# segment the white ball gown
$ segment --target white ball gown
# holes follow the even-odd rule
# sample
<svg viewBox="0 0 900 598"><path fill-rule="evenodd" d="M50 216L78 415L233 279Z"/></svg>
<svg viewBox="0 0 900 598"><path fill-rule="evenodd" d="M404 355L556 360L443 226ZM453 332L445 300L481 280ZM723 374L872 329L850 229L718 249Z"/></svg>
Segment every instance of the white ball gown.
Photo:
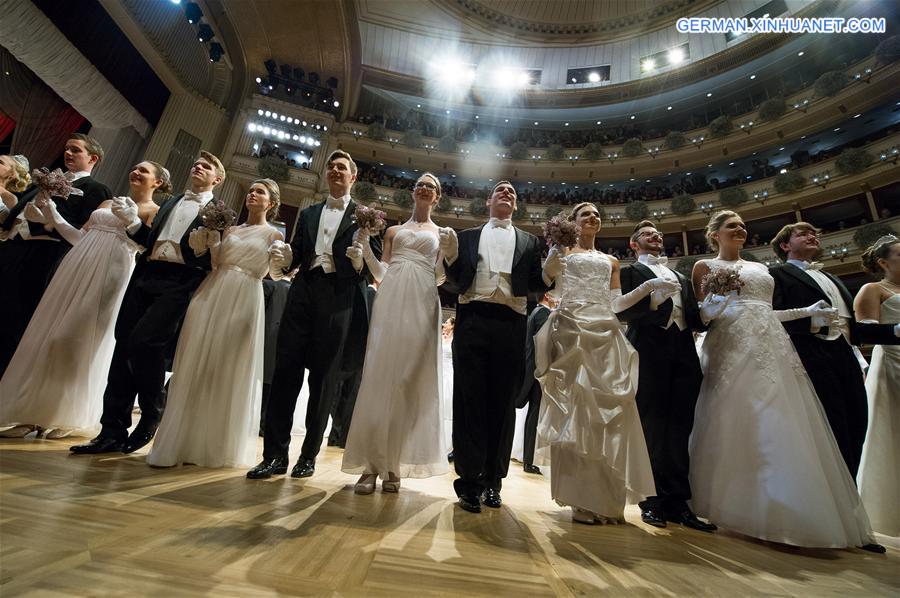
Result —
<svg viewBox="0 0 900 598"><path fill-rule="evenodd" d="M441 381L440 306L435 276L435 265L439 250L437 234L401 228L394 238L390 263L374 301L362 378L344 452L342 470L348 473L378 473L386 480L389 472L403 478L422 478L449 472L441 412Z"/></svg>
<svg viewBox="0 0 900 598"><path fill-rule="evenodd" d="M740 265L740 278L746 284L722 315L713 321L702 346L701 359L704 377L698 400L690 446L692 501L693 511L721 527L764 540L806 547L838 547L861 546L872 542L872 532L854 483L844 462L813 387L784 328L772 308L774 281L763 264L731 261L709 260L711 271Z"/></svg>
<svg viewBox="0 0 900 598"><path fill-rule="evenodd" d="M566 256L564 274L556 280L561 303L546 322L550 343L546 350L536 346L536 352L546 352L550 366L538 377L543 393L537 430L536 464L551 465L551 493L557 504L586 510L604 518L621 521L626 502L636 503L656 493L651 467L635 399L638 377L638 354L629 343L613 310L610 286L612 265L605 253L587 252Z"/></svg>
<svg viewBox="0 0 900 598"><path fill-rule="evenodd" d="M0 383L0 423L36 424L46 428L78 429L82 434L93 433L102 413L102 400L115 343L113 326L133 268L137 246L129 240L119 219L107 208L94 210L84 228L86 233L64 257L44 294Z"/></svg>
<svg viewBox="0 0 900 598"><path fill-rule="evenodd" d="M874 347L866 382L869 407L868 428L858 478L859 489L862 500L875 531L890 536L900 536L900 346L879 346ZM900 294L894 294L881 304L880 323L893 324L900 322Z"/></svg>
<svg viewBox="0 0 900 598"><path fill-rule="evenodd" d="M245 467L256 463L263 371L264 329L264 301L261 281L268 271L268 251L278 231L267 225L244 226L228 228L213 260L214 270L205 278L191 300L178 341L166 408L147 461L153 466L170 466L187 463L208 467Z"/></svg>
<svg viewBox="0 0 900 598"><path fill-rule="evenodd" d="M452 336L449 340L442 337L441 343L442 357L442 369L441 373L442 387L442 411L444 442L448 450L452 450L452 433L453 411L452 407L453 385Z"/></svg>

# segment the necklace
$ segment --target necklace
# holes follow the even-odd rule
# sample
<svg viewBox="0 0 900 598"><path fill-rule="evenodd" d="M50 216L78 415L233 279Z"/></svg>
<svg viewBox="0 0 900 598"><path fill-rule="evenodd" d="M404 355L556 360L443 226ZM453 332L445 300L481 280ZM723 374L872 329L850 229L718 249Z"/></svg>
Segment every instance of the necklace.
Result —
<svg viewBox="0 0 900 598"><path fill-rule="evenodd" d="M896 283L884 279L880 282L886 289L891 291L895 293L900 293L900 284Z"/></svg>

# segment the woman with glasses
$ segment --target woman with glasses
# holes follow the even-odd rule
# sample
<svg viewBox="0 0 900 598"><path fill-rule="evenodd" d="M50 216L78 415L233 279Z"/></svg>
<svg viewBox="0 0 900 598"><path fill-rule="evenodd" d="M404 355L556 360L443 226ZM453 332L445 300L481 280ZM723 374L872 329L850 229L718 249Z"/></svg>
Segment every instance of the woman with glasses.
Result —
<svg viewBox="0 0 900 598"><path fill-rule="evenodd" d="M382 478L383 492L398 492L402 477L422 478L446 473L449 469L442 427L440 368L441 359L440 306L437 287L443 277L439 247L439 228L431 219L431 212L441 196L440 182L427 172L417 180L414 191L414 208L409 221L386 230L382 261L376 259L364 237L359 239L346 251L351 260L363 259L379 285L374 303L361 382L344 453L342 471L361 475L354 488L357 494L373 494L378 475Z"/></svg>

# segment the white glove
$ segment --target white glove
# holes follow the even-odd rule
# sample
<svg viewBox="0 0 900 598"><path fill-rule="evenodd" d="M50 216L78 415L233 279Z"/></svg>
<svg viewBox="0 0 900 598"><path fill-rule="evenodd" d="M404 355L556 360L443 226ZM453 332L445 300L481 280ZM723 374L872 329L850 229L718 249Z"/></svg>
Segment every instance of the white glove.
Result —
<svg viewBox="0 0 900 598"><path fill-rule="evenodd" d="M42 213L63 238L72 245L74 245L83 238L86 233L81 229L76 229L61 216L58 211L55 202L47 200L40 208ZM35 201L35 206L39 203ZM45 224L45 229L49 226Z"/></svg>
<svg viewBox="0 0 900 598"><path fill-rule="evenodd" d="M269 258L270 274L279 273L283 276L283 271L289 268L293 260L293 256L291 246L281 241L275 241L269 249L270 260Z"/></svg>
<svg viewBox="0 0 900 598"><path fill-rule="evenodd" d="M836 308L834 308L824 300L820 301L806 308L807 313L811 320L811 328L816 329L827 328L839 324L839 316Z"/></svg>
<svg viewBox="0 0 900 598"><path fill-rule="evenodd" d="M360 227L354 233L352 239L351 245L358 242L362 245L368 245L370 236L369 229Z"/></svg>
<svg viewBox="0 0 900 598"><path fill-rule="evenodd" d="M900 323L896 324L895 324L893 329L895 337L900 337Z"/></svg>
<svg viewBox="0 0 900 598"><path fill-rule="evenodd" d="M439 229L439 244L441 253L448 264L455 262L458 256L458 239L455 230L449 227L444 227Z"/></svg>
<svg viewBox="0 0 900 598"><path fill-rule="evenodd" d="M47 224L48 222L46 217L34 202L28 202L23 209L23 215L27 221L39 224Z"/></svg>
<svg viewBox="0 0 900 598"><path fill-rule="evenodd" d="M650 298L650 302L651 310L657 310L660 305L673 296L678 295L681 291L681 287L679 282L676 289L664 290L663 289L651 291Z"/></svg>
<svg viewBox="0 0 900 598"><path fill-rule="evenodd" d="M710 293L706 296L700 307L700 313L702 321L706 324L719 317L720 317L735 296L731 294L723 296Z"/></svg>
<svg viewBox="0 0 900 598"><path fill-rule="evenodd" d="M193 250L196 256L198 257L206 253L209 247L207 233L207 229L203 227L198 227L190 232L189 237L189 245Z"/></svg>
<svg viewBox="0 0 900 598"><path fill-rule="evenodd" d="M362 270L364 262L363 255L363 244L356 240L352 245L348 247L345 253L346 257L348 257L354 269L358 272Z"/></svg>
<svg viewBox="0 0 900 598"><path fill-rule="evenodd" d="M111 210L114 215L119 218L128 232L133 233L140 229L141 222L138 216L138 208L136 203L129 197L115 197L112 201Z"/></svg>
<svg viewBox="0 0 900 598"><path fill-rule="evenodd" d="M555 245L550 248L542 269L543 277L546 283L549 284L563 273L565 269L565 262L561 253Z"/></svg>

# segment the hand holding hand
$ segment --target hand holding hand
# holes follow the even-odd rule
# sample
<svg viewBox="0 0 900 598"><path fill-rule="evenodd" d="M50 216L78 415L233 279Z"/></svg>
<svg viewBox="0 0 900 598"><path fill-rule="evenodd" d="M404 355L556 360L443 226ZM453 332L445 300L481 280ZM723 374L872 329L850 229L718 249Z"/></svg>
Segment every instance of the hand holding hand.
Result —
<svg viewBox="0 0 900 598"><path fill-rule="evenodd" d="M730 294L725 296L721 295L710 294L705 297L700 308L700 312L702 320L707 323L721 316L735 296Z"/></svg>
<svg viewBox="0 0 900 598"><path fill-rule="evenodd" d="M28 202L23 209L23 215L27 221L40 224L45 224L49 221L39 208L34 202Z"/></svg>
<svg viewBox="0 0 900 598"><path fill-rule="evenodd" d="M806 308L806 310L811 319L811 328L827 328L839 324L839 316L836 308L834 308L824 300L821 300L816 303Z"/></svg>
<svg viewBox="0 0 900 598"><path fill-rule="evenodd" d="M676 288L667 290L662 289L651 291L650 297L651 299L651 309L656 310L660 305L673 296L678 295L681 291L681 287L678 283Z"/></svg>
<svg viewBox="0 0 900 598"><path fill-rule="evenodd" d="M126 229L130 229L134 225L139 225L140 223L137 204L130 198L126 197L115 197L112 201L111 210L114 215L122 222Z"/></svg>
<svg viewBox="0 0 900 598"><path fill-rule="evenodd" d="M42 209L49 204L53 204L48 193L41 188L37 193L33 201L34 204L37 208Z"/></svg>
<svg viewBox="0 0 900 598"><path fill-rule="evenodd" d="M289 268L293 260L292 250L290 246L282 241L275 241L269 249L270 259L270 269L283 271Z"/></svg>
<svg viewBox="0 0 900 598"><path fill-rule="evenodd" d="M547 282L554 280L564 272L565 268L565 262L561 253L557 246L553 245L549 251L543 266L543 275Z"/></svg>
<svg viewBox="0 0 900 598"><path fill-rule="evenodd" d="M447 262L451 264L458 258L458 239L455 230L449 227L444 227L439 229L439 244L442 255Z"/></svg>
<svg viewBox="0 0 900 598"><path fill-rule="evenodd" d="M348 247L345 254L350 260L352 265L357 272L361 271L363 267L363 246L361 242L357 241Z"/></svg>
<svg viewBox="0 0 900 598"><path fill-rule="evenodd" d="M197 257L201 256L207 252L209 247L207 240L207 230L203 227L199 227L191 231L189 235L189 245Z"/></svg>

